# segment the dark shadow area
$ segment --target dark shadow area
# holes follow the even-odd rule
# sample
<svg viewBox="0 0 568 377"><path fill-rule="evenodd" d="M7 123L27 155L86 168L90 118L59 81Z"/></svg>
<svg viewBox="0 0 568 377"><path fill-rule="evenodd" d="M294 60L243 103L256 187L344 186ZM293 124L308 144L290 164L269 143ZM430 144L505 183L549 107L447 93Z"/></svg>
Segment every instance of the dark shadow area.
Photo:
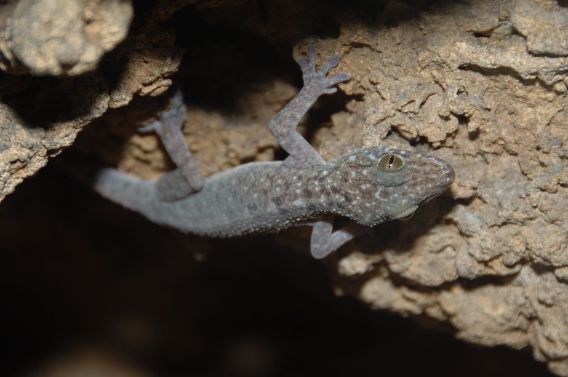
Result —
<svg viewBox="0 0 568 377"><path fill-rule="evenodd" d="M177 30L177 44L186 49L181 77L184 82L186 100L194 106L221 111L228 114L238 112L240 99L249 96L251 91L255 91L259 85L279 79L293 83L300 88L302 83L300 70L292 58L292 44L283 43L276 45L261 36L253 34L242 24L240 28L233 25L228 25L230 16L226 14L219 16L221 20L206 12L199 12L190 6L176 14L172 20L172 24ZM261 12L263 7L259 6L254 12ZM243 12L241 7L234 11ZM205 19L209 16L214 19Z"/></svg>
<svg viewBox="0 0 568 377"><path fill-rule="evenodd" d="M472 347L453 339L451 334L425 330L408 320L380 312L373 312L354 300L334 296L323 265L304 254L283 249L273 242L271 235L229 240L207 240L195 237L182 237L178 233L152 225L141 217L100 198L53 167L49 167L25 183L0 206L1 249L0 258L0 289L3 299L3 309L0 315L3 349L0 376L14 376L86 345L111 354L124 362L152 372L157 376L410 376L425 375L448 376L548 376L544 366L532 360L529 353L499 348L489 349Z"/></svg>
<svg viewBox="0 0 568 377"><path fill-rule="evenodd" d="M97 96L107 90L106 83L94 73L81 76L68 78L34 77L23 76L6 78L2 84L7 89L3 91L3 101L15 111L20 119L29 127L47 128L51 123L68 121L91 114L93 105L97 100Z"/></svg>
<svg viewBox="0 0 568 377"><path fill-rule="evenodd" d="M415 248L414 243L423 235L439 224L447 213L449 213L456 204L451 197L451 193L447 192L420 206L416 212L409 218L405 220L395 220L382 223L374 227L367 233L352 242L357 242L357 249L364 253L375 253L387 249L396 251L398 253L406 253ZM349 248L348 244L338 252Z"/></svg>

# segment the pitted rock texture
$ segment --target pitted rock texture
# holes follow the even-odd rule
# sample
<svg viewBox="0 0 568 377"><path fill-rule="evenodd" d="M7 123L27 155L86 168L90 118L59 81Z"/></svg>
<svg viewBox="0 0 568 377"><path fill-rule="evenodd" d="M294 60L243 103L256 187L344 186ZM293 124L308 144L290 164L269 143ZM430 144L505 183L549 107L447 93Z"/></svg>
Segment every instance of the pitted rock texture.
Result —
<svg viewBox="0 0 568 377"><path fill-rule="evenodd" d="M0 62L0 69L10 72L22 71L37 75L61 76L66 75L75 76L95 69L102 57L124 39L127 33L133 13L132 4L127 0L21 0L3 5L3 13L6 18L0 22L6 26L0 37L0 53L3 58Z"/></svg>
<svg viewBox="0 0 568 377"><path fill-rule="evenodd" d="M366 245L365 253L347 251L339 260L339 289L358 297L375 307L410 314L427 316L451 323L459 337L478 344L491 345L505 344L517 348L529 346L538 360L546 361L553 372L564 376L568 375L567 275L568 257L568 99L566 94L568 59L563 51L565 40L550 24L562 25L566 9L553 2L521 1L512 2L473 2L468 5L450 5L423 13L416 19L404 20L393 14L385 16L395 25L364 29L345 24L336 45L344 54L339 69L352 72L354 79L343 86L348 95L362 95L360 107L365 115L365 144L371 144L393 130L409 141L425 140L436 149L433 153L451 162L457 173L456 181L446 197L419 211L415 218L398 226L396 234L388 234L389 228L377 229L377 239L386 238L387 243L373 248ZM356 278L359 283L354 288L350 281Z"/></svg>
<svg viewBox="0 0 568 377"><path fill-rule="evenodd" d="M0 4L0 68L6 72L0 79L0 201L14 190L17 185L46 164L48 159L72 144L81 129L104 114L110 108L125 106L137 95L143 97L159 95L171 85L170 77L176 72L181 60L182 50L176 46L173 30L164 29L150 18L139 21L122 46L116 47L126 36L132 15L130 2L120 0L64 2L54 0L32 1L24 0Z"/></svg>

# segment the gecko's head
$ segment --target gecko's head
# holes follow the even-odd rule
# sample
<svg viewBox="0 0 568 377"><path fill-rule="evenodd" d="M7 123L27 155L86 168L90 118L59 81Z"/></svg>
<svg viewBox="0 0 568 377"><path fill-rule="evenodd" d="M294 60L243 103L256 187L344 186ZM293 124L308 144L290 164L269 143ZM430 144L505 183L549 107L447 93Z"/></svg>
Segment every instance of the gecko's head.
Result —
<svg viewBox="0 0 568 377"><path fill-rule="evenodd" d="M413 152L385 147L373 147L360 150L342 157L334 162L335 168L329 177L339 190L336 194L339 199L338 213L365 225L374 225L390 219L403 219L413 214L420 205L445 191L453 182L455 174L451 166L443 160Z"/></svg>

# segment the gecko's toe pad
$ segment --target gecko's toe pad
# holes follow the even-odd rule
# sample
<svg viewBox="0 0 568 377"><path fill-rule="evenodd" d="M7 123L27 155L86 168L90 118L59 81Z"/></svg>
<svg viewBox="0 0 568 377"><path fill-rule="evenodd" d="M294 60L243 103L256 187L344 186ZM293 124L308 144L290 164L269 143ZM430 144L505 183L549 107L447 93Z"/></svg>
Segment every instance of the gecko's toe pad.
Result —
<svg viewBox="0 0 568 377"><path fill-rule="evenodd" d="M319 71L316 68L317 53L313 41L310 41L308 45L308 54L307 58L300 58L296 59L303 73L304 87L310 87L319 92L319 94L331 94L337 91L336 85L342 82L348 81L351 77L348 73L339 73L328 78L327 75L331 69L335 68L339 63L340 58L336 55L331 57L324 63Z"/></svg>

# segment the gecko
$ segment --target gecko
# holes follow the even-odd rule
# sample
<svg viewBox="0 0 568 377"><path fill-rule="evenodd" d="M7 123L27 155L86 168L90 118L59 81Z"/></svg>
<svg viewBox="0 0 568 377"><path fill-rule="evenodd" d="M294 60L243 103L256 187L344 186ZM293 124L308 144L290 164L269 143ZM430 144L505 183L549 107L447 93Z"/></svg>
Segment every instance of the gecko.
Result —
<svg viewBox="0 0 568 377"><path fill-rule="evenodd" d="M139 130L143 132L155 132L176 168L156 179L144 180L109 167L99 168L91 186L102 196L143 215L153 222L187 233L210 237L231 237L260 232L276 232L295 225L311 226L310 250L313 257L323 258L376 225L389 220L406 218L414 213L421 205L445 191L453 182L455 173L451 166L443 160L415 152L380 145L362 148L327 162L297 130L298 123L321 95L336 93L338 84L350 80L350 75L345 73L327 74L339 64L339 56L331 57L317 69L317 53L314 44L310 42L306 57L296 59L303 75L303 86L296 96L269 122L268 128L288 156L283 161L251 162L215 174L206 178L202 175L195 157L191 154L182 132L186 109L180 90L173 95L169 107L158 114L157 119ZM333 229L333 217L339 215L352 220L340 229Z"/></svg>

